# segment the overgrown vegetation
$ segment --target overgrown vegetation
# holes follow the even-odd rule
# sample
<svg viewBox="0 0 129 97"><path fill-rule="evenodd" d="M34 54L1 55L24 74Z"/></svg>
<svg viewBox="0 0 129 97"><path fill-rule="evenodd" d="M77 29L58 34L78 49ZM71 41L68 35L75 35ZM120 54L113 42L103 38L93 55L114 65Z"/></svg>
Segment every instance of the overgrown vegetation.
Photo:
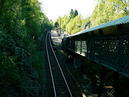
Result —
<svg viewBox="0 0 129 97"><path fill-rule="evenodd" d="M128 15L129 15L129 0L96 0L98 1L97 5L94 10L91 16L87 18L82 18L82 16L78 14L77 10L74 10L72 9L69 15L66 15L62 17L59 17L56 22L58 22L59 26L61 25L61 29L62 29L68 33L71 34L73 34L87 28L96 26L106 22L111 21L118 18Z"/></svg>
<svg viewBox="0 0 129 97"><path fill-rule="evenodd" d="M52 26L48 19L41 10L38 0L0 0L0 88L0 97L38 97L35 95L39 95L40 86L39 79L40 71L41 67L43 64L41 52L41 41L46 32L50 30Z"/></svg>

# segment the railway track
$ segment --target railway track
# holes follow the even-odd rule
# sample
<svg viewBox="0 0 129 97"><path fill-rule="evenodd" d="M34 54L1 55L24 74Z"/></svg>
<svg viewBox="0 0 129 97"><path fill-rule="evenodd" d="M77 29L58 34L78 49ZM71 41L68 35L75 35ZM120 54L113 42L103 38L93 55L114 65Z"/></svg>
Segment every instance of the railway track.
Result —
<svg viewBox="0 0 129 97"><path fill-rule="evenodd" d="M58 60L52 45L50 34L49 32L46 37L46 51L49 67L49 68L51 79L53 91L53 94L50 95L54 95L51 97L73 97L72 93L70 89L66 79L65 76L65 72L63 72L63 71Z"/></svg>

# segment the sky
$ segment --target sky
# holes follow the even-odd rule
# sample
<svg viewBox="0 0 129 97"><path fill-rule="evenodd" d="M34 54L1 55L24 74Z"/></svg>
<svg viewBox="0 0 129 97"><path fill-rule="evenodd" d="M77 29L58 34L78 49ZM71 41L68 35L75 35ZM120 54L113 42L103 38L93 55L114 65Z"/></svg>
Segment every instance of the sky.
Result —
<svg viewBox="0 0 129 97"><path fill-rule="evenodd" d="M39 0L39 1L41 4L42 9L44 13L48 16L48 18L54 21L58 18L58 17L63 16L67 14L69 14L70 10L73 9L77 9L79 14L80 14L85 17L86 17L90 16L94 9L97 3L97 1L95 0Z"/></svg>

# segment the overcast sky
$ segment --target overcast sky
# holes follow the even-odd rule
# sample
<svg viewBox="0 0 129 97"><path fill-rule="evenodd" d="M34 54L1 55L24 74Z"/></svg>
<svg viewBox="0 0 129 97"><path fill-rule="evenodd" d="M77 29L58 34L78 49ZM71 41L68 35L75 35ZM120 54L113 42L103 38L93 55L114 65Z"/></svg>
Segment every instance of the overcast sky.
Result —
<svg viewBox="0 0 129 97"><path fill-rule="evenodd" d="M41 6L42 6L44 12L49 18L50 19L54 20L60 16L62 16L69 13L71 9L77 9L79 13L80 14L85 17L86 17L90 16L95 7L97 3L96 0L38 0L41 2Z"/></svg>

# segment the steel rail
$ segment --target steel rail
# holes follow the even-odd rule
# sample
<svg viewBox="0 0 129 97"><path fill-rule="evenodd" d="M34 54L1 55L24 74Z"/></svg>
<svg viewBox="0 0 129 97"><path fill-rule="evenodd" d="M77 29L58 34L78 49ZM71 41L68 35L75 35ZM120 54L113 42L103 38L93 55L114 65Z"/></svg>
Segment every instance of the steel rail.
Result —
<svg viewBox="0 0 129 97"><path fill-rule="evenodd" d="M61 67L57 57L53 48L52 45L50 38L50 34L49 36L49 40L50 46L56 60L58 66L61 72L61 74L64 80L68 90L70 95L70 97L74 97L73 96L70 89L66 79Z"/></svg>
<svg viewBox="0 0 129 97"><path fill-rule="evenodd" d="M55 86L53 74L51 66L50 57L48 53L48 48L47 44L48 40L47 39L49 38L47 38L49 34L47 32L46 39L46 49L48 62L50 71L52 82L53 87L54 91L54 97L57 97L56 89Z"/></svg>

